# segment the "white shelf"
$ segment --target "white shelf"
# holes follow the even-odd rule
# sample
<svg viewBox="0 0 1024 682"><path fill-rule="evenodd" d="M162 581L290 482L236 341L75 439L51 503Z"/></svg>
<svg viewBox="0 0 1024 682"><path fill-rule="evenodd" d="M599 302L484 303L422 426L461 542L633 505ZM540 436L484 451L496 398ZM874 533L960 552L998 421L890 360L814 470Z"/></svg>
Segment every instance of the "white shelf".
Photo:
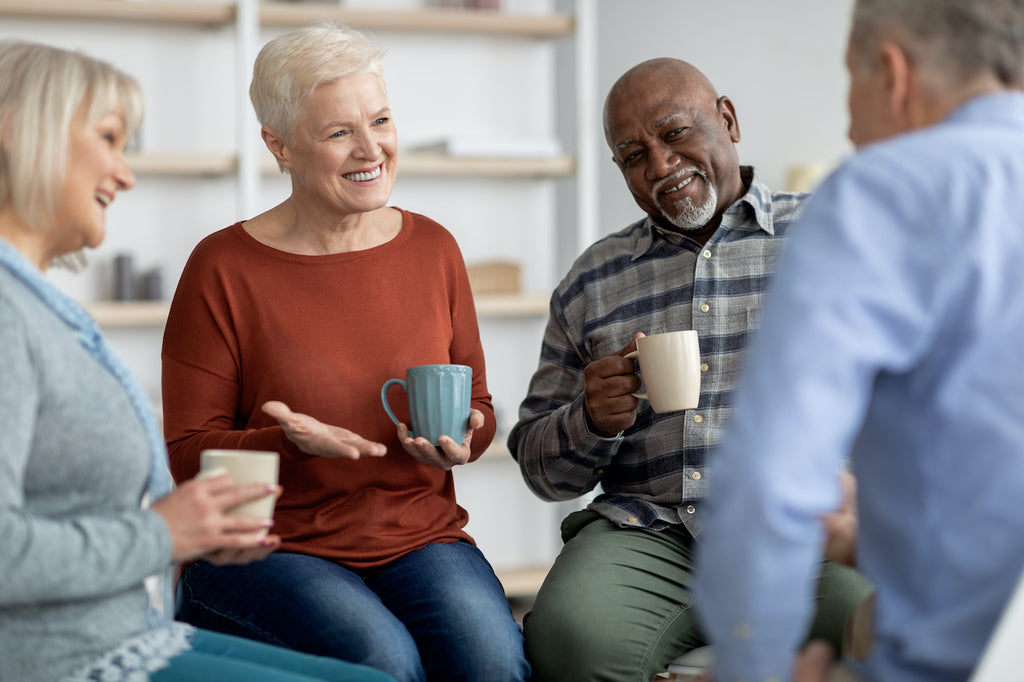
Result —
<svg viewBox="0 0 1024 682"><path fill-rule="evenodd" d="M575 171L575 162L571 156L561 156L546 158L466 158L423 153L411 153L400 156L398 174L419 177L466 177L481 176L515 178L520 177L570 177ZM130 154L126 160L135 174L187 176L206 176L229 175L237 172L238 160L234 154L153 152ZM277 175L279 171L272 159L266 159L261 165L261 172L268 175Z"/></svg>
<svg viewBox="0 0 1024 682"><path fill-rule="evenodd" d="M116 328L134 328L161 327L165 324L169 308L169 303L161 301L120 302L110 301L92 302L84 304L85 308L101 327Z"/></svg>
<svg viewBox="0 0 1024 682"><path fill-rule="evenodd" d="M69 20L73 19L154 23L171 23L205 25L222 25L233 21L236 15L234 3L196 3L118 0L0 0L0 16Z"/></svg>
<svg viewBox="0 0 1024 682"><path fill-rule="evenodd" d="M112 328L133 328L162 327L165 323L169 307L169 301L134 301L130 302L108 301L97 301L83 304L87 310L101 327ZM487 294L476 297L477 312L479 317L508 318L535 317L546 315L548 310L548 296L540 294L508 295Z"/></svg>
<svg viewBox="0 0 1024 682"><path fill-rule="evenodd" d="M437 9L411 10L371 10L347 9L342 5L264 2L259 4L259 20L262 25L281 27L301 27L318 20L338 21L367 30L448 33L484 34L544 38L551 38L571 35L575 27L571 15L522 15L483 10ZM154 23L172 23L202 25L227 25L236 20L236 4L224 2L212 3L118 0L0 0L0 16L53 19L70 19Z"/></svg>
<svg viewBox="0 0 1024 682"><path fill-rule="evenodd" d="M573 17L564 14L546 15L524 15L485 10L443 9L428 9L409 11L347 9L342 5L338 6L273 2L263 2L259 9L261 24L282 27L301 27L321 19L337 21L367 30L392 31L486 34L543 38L552 38L571 35L574 29Z"/></svg>

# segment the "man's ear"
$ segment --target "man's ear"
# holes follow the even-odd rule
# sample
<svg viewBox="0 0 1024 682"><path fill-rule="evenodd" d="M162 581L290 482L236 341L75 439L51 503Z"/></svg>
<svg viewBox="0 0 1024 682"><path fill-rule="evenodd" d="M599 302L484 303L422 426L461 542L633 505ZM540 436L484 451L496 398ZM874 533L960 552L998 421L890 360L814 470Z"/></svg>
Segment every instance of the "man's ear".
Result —
<svg viewBox="0 0 1024 682"><path fill-rule="evenodd" d="M290 168L290 162L288 159L287 145L283 139L278 133L268 126L265 125L261 127L261 136L264 141L266 146L276 159L279 165L285 168Z"/></svg>
<svg viewBox="0 0 1024 682"><path fill-rule="evenodd" d="M734 143L738 143L741 138L740 130L734 107L730 99L726 96L720 96L716 103L717 109L725 122L726 126L730 133L730 137Z"/></svg>
<svg viewBox="0 0 1024 682"><path fill-rule="evenodd" d="M880 45L878 53L879 62L885 79L885 85L890 115L897 121L905 122L909 119L914 87L914 71L910 59L902 47L890 42L885 42Z"/></svg>

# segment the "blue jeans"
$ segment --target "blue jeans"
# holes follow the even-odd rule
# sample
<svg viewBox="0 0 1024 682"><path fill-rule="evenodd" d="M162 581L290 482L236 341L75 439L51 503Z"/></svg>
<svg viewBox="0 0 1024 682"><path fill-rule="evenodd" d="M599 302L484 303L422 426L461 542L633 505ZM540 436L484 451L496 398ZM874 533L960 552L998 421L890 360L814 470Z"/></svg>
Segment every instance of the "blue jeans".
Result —
<svg viewBox="0 0 1024 682"><path fill-rule="evenodd" d="M527 679L531 672L524 655L522 634L513 617L501 585L482 553L468 542L434 543L376 569L356 572L327 559L279 551L263 561L243 566L215 566L201 561L185 566L178 588L178 618L202 628L366 665L388 673L401 682L456 680L476 682L514 682Z"/></svg>
<svg viewBox="0 0 1024 682"><path fill-rule="evenodd" d="M151 682L394 682L385 673L364 666L360 666L330 658L314 656L231 636L200 630L191 641L192 648L172 658L166 667L150 675Z"/></svg>

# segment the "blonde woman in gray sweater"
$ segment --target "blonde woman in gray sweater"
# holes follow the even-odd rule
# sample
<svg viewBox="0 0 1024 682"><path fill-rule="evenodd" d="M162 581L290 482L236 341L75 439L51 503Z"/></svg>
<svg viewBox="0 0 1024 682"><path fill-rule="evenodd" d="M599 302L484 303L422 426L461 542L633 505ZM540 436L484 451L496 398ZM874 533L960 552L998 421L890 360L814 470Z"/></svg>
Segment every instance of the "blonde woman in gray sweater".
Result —
<svg viewBox="0 0 1024 682"><path fill-rule="evenodd" d="M44 279L50 265L80 259L81 249L99 246L105 235L105 213L117 194L135 184L123 156L124 144L141 118L141 93L136 81L106 64L76 53L27 42L0 42L0 283L0 576L0 681L51 682L58 680L217 681L340 680L384 682L392 678L368 668L199 630L171 620L153 608L144 583L148 575L167 576L175 563L201 558L223 564L260 560L280 545L263 520L225 515L229 508L279 491L259 485L236 487L225 477L189 482L172 491L163 439L144 394L83 309Z"/></svg>

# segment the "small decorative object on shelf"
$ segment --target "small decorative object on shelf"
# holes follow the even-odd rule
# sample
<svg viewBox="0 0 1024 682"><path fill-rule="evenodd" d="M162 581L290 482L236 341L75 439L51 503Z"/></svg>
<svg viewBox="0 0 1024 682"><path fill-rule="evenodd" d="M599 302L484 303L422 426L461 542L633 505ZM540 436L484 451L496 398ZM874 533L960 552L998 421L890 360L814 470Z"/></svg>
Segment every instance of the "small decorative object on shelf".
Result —
<svg viewBox="0 0 1024 682"><path fill-rule="evenodd" d="M134 300L136 296L135 287L136 283L135 279L134 264L134 260L132 255L127 253L121 253L114 256L113 266L114 270L113 287L113 299L119 301L127 301Z"/></svg>
<svg viewBox="0 0 1024 682"><path fill-rule="evenodd" d="M449 8L470 9L482 9L495 10L500 9L500 0L432 0L431 4L437 6Z"/></svg>
<svg viewBox="0 0 1024 682"><path fill-rule="evenodd" d="M163 299L163 283L162 272L158 267L145 272L140 283L142 284L141 299L149 301L159 301Z"/></svg>
<svg viewBox="0 0 1024 682"><path fill-rule="evenodd" d="M518 263L507 261L486 261L488 262L467 263L467 270L470 281L471 288L475 296L483 294L520 294L520 267Z"/></svg>

